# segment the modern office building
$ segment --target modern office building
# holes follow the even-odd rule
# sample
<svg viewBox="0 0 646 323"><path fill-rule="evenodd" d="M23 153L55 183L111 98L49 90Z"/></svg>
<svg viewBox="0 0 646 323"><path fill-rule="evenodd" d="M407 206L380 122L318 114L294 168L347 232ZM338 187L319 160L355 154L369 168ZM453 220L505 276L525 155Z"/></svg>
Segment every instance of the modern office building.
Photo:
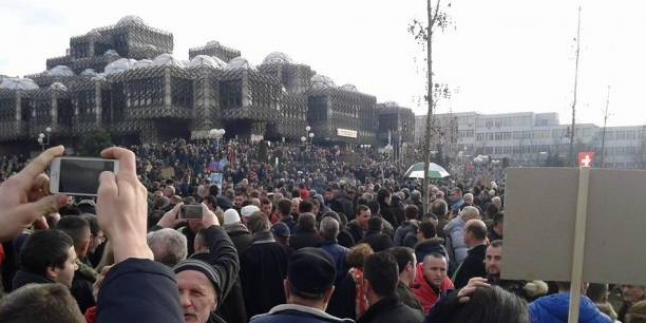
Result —
<svg viewBox="0 0 646 323"><path fill-rule="evenodd" d="M507 158L511 165L542 165L549 156L555 156L568 160L571 130L569 125L559 124L558 113L535 113L531 112L500 114L482 114L471 112L467 113L440 114L434 115L434 124L433 147L440 147L454 155L459 154L466 156L489 155L496 159ZM607 127L604 140L603 128L592 124L577 124L575 128L574 152L596 152L595 163L599 167L601 162L608 168L646 168L646 126ZM424 135L426 116L416 116L416 140L419 145ZM603 161L601 157L602 146L605 153Z"/></svg>

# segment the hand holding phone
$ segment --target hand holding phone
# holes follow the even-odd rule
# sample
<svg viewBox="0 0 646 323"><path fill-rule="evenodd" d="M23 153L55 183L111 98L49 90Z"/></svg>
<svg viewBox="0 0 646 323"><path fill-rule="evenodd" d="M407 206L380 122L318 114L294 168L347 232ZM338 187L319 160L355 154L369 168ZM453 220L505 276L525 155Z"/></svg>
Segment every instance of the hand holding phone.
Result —
<svg viewBox="0 0 646 323"><path fill-rule="evenodd" d="M112 172L117 175L119 167L119 161L111 159L92 158L80 157L57 157L52 162L50 166L50 191L53 193L62 193L74 196L97 196L100 174L104 171Z"/></svg>
<svg viewBox="0 0 646 323"><path fill-rule="evenodd" d="M187 220L202 220L203 216L203 210L201 204L196 204L198 205L182 205L179 210L178 217L178 219Z"/></svg>

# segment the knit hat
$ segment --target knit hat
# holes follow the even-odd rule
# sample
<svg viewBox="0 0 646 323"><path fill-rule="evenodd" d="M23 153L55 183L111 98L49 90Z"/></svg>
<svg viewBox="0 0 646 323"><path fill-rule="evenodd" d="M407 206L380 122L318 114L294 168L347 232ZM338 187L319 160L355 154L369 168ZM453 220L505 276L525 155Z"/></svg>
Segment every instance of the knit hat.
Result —
<svg viewBox="0 0 646 323"><path fill-rule="evenodd" d="M187 259L180 262L174 267L173 266L173 271L177 274L183 271L190 270L197 271L205 275L212 284L218 298L222 296L220 276L216 274L216 273L212 266L206 262L201 260L193 259Z"/></svg>
<svg viewBox="0 0 646 323"><path fill-rule="evenodd" d="M288 226L283 222L278 222L271 227L271 232L276 236L283 238L289 238L290 234L290 230Z"/></svg>
<svg viewBox="0 0 646 323"><path fill-rule="evenodd" d="M240 214L244 217L249 217L255 213L260 211L260 209L254 205L247 205L241 209Z"/></svg>
<svg viewBox="0 0 646 323"><path fill-rule="evenodd" d="M298 250L292 254L289 262L287 275L289 281L295 290L297 295L314 298L318 298L333 286L336 274L336 270L334 262L328 253L318 248L307 247Z"/></svg>
<svg viewBox="0 0 646 323"><path fill-rule="evenodd" d="M240 217L238 213L235 209L231 208L224 212L224 225L228 225L240 222Z"/></svg>

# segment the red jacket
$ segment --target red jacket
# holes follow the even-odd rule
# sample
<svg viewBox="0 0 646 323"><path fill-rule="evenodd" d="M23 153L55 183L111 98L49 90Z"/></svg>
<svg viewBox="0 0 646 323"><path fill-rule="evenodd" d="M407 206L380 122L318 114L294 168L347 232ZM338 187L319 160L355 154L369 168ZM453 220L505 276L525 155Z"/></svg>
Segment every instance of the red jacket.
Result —
<svg viewBox="0 0 646 323"><path fill-rule="evenodd" d="M440 296L453 289L454 289L454 286L450 279L446 276L440 288L439 293L436 293L424 276L423 269L423 264L419 263L417 267L417 273L416 278L414 284L413 292L418 301L421 303L425 316L428 315L429 311L438 300Z"/></svg>

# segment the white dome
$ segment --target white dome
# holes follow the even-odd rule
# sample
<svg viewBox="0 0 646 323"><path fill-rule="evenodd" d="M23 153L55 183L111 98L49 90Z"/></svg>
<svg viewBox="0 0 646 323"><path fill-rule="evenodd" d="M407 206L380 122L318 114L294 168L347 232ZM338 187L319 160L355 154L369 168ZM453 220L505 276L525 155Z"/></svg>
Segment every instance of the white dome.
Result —
<svg viewBox="0 0 646 323"><path fill-rule="evenodd" d="M32 90L39 89L39 87L32 79L26 78L4 78L0 84L0 89L19 90Z"/></svg>
<svg viewBox="0 0 646 323"><path fill-rule="evenodd" d="M152 60L148 59L143 59L141 60L140 60L135 63L134 64L133 68L137 69L138 68L146 68L152 66Z"/></svg>
<svg viewBox="0 0 646 323"><path fill-rule="evenodd" d="M106 80L105 73L100 73L98 74L97 74L90 79L93 81L104 81Z"/></svg>
<svg viewBox="0 0 646 323"><path fill-rule="evenodd" d="M205 66L218 69L222 69L226 67L226 63L219 59L215 57L213 57L206 55L197 55L190 61L189 66L189 67L193 68L197 67L201 67Z"/></svg>
<svg viewBox="0 0 646 323"><path fill-rule="evenodd" d="M111 49L106 51L105 51L103 55L104 56L114 56L119 57L120 55L115 50Z"/></svg>
<svg viewBox="0 0 646 323"><path fill-rule="evenodd" d="M357 87L355 85L351 84L345 84L341 86L341 89L347 91L354 92L358 92Z"/></svg>
<svg viewBox="0 0 646 323"><path fill-rule="evenodd" d="M62 65L58 65L47 71L46 74L49 76L75 76L75 74L68 66Z"/></svg>
<svg viewBox="0 0 646 323"><path fill-rule="evenodd" d="M134 65L137 61L133 59L121 58L107 65L105 69L105 74L109 75L110 74L118 73L132 69Z"/></svg>
<svg viewBox="0 0 646 323"><path fill-rule="evenodd" d="M244 70L251 69L255 69L255 68L247 59L240 56L233 59L228 63L226 68L227 70L240 69L246 69Z"/></svg>
<svg viewBox="0 0 646 323"><path fill-rule="evenodd" d="M310 87L315 90L320 89L334 88L337 86L336 85L332 79L326 76L316 74L310 80Z"/></svg>
<svg viewBox="0 0 646 323"><path fill-rule="evenodd" d="M145 25L145 23L141 17L134 15L129 15L122 18L117 22L116 27L122 27L130 25Z"/></svg>
<svg viewBox="0 0 646 323"><path fill-rule="evenodd" d="M273 52L268 55L267 55L263 61L263 64L289 64L293 63L292 59L287 55L285 53L279 52Z"/></svg>
<svg viewBox="0 0 646 323"><path fill-rule="evenodd" d="M95 76L97 74L93 69L89 68L84 70L83 70L80 75L83 76Z"/></svg>
<svg viewBox="0 0 646 323"><path fill-rule="evenodd" d="M67 87L63 84L60 82L55 82L51 84L49 88L53 90L55 90L68 91Z"/></svg>
<svg viewBox="0 0 646 323"><path fill-rule="evenodd" d="M181 60L182 65L185 67L189 67L190 65L190 61L188 60Z"/></svg>
<svg viewBox="0 0 646 323"><path fill-rule="evenodd" d="M176 59L170 54L165 53L158 56L152 61L152 65L155 66L169 66L184 67L183 63L180 61Z"/></svg>

